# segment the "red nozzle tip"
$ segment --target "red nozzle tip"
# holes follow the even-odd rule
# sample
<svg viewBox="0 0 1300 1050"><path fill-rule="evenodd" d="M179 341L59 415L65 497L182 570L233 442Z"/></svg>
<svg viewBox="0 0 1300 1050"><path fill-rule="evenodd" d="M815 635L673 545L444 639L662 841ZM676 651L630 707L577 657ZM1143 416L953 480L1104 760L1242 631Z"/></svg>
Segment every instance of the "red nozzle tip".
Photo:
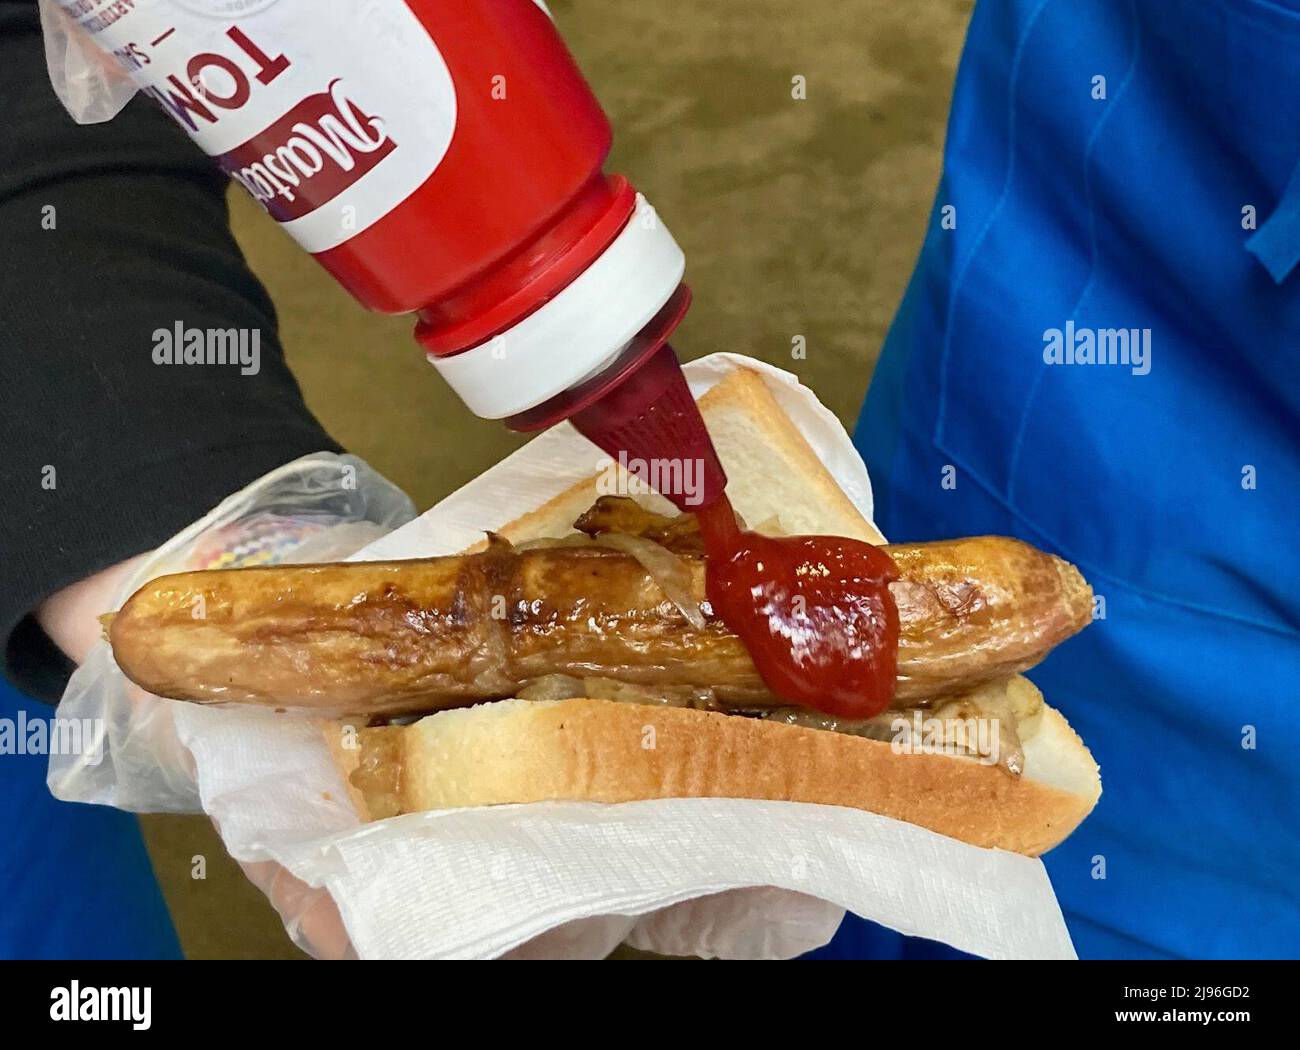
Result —
<svg viewBox="0 0 1300 1050"><path fill-rule="evenodd" d="M727 480L698 407L688 387L673 347L665 343L595 402L571 417L571 422L587 438L684 511L695 511L714 502L723 494Z"/></svg>
<svg viewBox="0 0 1300 1050"><path fill-rule="evenodd" d="M684 511L696 511L716 501L723 494L727 479L675 354L667 341L690 307L690 290L682 284L659 312L628 345L613 364L583 384L505 422L519 432L533 432L567 419L587 438Z"/></svg>

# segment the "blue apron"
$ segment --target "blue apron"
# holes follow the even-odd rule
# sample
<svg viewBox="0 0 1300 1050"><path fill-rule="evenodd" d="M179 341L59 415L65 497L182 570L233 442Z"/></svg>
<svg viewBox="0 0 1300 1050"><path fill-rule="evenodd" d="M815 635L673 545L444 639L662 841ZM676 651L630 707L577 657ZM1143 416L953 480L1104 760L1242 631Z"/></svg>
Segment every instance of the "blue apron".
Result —
<svg viewBox="0 0 1300 1050"><path fill-rule="evenodd" d="M7 725L5 752L0 758L0 878L0 959L180 959L180 948L145 849L136 816L99 806L75 805L54 800L46 785L47 757L43 754L17 754L16 731L38 718L49 719L54 709L21 696L0 682L0 717Z"/></svg>
<svg viewBox="0 0 1300 1050"><path fill-rule="evenodd" d="M1300 244L1300 0L982 0L974 14L955 88L942 177L918 266L888 337L855 436L874 480L878 521L888 536L914 540L993 532L1017 536L1077 563L1106 604L1101 618L1029 674L1087 741L1102 769L1104 795L1091 817L1045 860L1081 957L1294 957L1300 953L1300 762L1296 749L1300 687ZM824 955L900 955L930 950L851 918Z"/></svg>

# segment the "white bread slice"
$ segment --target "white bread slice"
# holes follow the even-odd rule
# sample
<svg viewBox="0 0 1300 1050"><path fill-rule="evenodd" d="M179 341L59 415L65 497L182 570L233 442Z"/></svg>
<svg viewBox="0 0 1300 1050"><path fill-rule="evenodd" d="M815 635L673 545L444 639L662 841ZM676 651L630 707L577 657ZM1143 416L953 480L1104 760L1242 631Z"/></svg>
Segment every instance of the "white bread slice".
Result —
<svg viewBox="0 0 1300 1050"><path fill-rule="evenodd" d="M399 730L383 730L395 762L396 795L383 800L384 811L412 812L431 809L563 799L614 802L667 797L742 797L851 806L917 824L973 844L1038 855L1062 841L1092 809L1102 791L1098 769L1089 751L1059 712L1045 706L1024 746L1026 768L1020 777L974 759L940 754L903 754L881 741L712 712L590 699L553 701L504 701L438 713ZM753 526L779 516L782 532L838 534L881 543L884 539L850 502L756 373L741 368L701 397L700 405L730 480L728 492L741 515ZM594 477L499 531L514 542L564 534L598 496ZM331 723L325 734L362 819L374 819L370 798L348 780L361 752L343 745L354 738ZM656 498L642 501L661 510L669 506Z"/></svg>
<svg viewBox="0 0 1300 1050"><path fill-rule="evenodd" d="M751 528L779 518L784 533L841 535L879 544L885 539L846 496L772 394L760 374L748 369L737 369L700 397L699 404L729 482L727 492L737 512ZM497 531L512 542L562 536L573 531L572 523L596 501L598 492L595 476L570 488L543 506ZM637 496L638 502L660 513L676 514L676 509L660 496Z"/></svg>
<svg viewBox="0 0 1300 1050"><path fill-rule="evenodd" d="M1095 761L1059 712L1045 707L1032 737L1025 742L1026 772L1018 778L974 759L938 754L897 754L887 742L712 712L586 699L555 701L505 701L435 714L397 732L398 786L396 803L401 812L564 799L614 802L673 797L740 797L848 806L907 821L973 844L1038 855L1063 840L1091 810L1101 790ZM354 790L353 798L367 814L370 802Z"/></svg>

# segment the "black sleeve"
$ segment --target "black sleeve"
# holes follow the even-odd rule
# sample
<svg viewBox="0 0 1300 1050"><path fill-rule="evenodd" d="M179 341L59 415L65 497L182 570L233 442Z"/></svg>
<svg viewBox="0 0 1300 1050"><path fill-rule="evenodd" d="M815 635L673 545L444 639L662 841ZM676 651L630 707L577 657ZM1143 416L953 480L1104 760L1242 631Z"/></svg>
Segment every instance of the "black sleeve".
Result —
<svg viewBox="0 0 1300 1050"><path fill-rule="evenodd" d="M19 688L44 699L57 699L72 668L28 615L44 598L71 583L160 544L233 492L280 464L316 450L339 450L307 408L282 356L272 303L244 261L228 227L224 179L172 122L141 97L109 124L79 127L66 115L49 85L35 3L0 0L0 472L0 639L5 673ZM256 374L237 364L156 364L154 332L179 325L186 329L236 329L261 343Z"/></svg>

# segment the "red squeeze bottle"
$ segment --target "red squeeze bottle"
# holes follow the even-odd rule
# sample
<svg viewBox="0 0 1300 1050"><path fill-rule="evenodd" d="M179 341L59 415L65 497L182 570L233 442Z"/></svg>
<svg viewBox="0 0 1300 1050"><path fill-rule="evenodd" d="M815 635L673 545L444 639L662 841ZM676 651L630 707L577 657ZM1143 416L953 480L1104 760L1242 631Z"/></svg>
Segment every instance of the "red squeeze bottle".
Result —
<svg viewBox="0 0 1300 1050"><path fill-rule="evenodd" d="M358 300L375 311L419 314L416 336L434 366L475 413L527 432L570 418L597 445L632 464L657 459L700 461L705 485L693 491L695 505L706 505L722 493L725 477L667 340L689 306L681 248L628 180L603 171L612 140L610 125L542 5L532 0L371 0L364 4L310 0L155 0L151 4L115 5L110 15L79 0L57 0L177 122ZM684 508L684 493L663 493Z"/></svg>
<svg viewBox="0 0 1300 1050"><path fill-rule="evenodd" d="M699 512L710 545L709 596L717 614L745 640L765 680L779 694L846 716L874 714L892 694L898 618L886 588L893 570L887 555L862 543L814 536L781 541L740 532L724 493L726 478L668 339L689 307L682 251L652 209L624 178L603 171L612 140L610 125L541 4L530 0L165 0L112 6L56 0L188 133L360 302L376 311L419 314L416 337L437 369L475 414L530 432L569 418L584 435L641 477L698 477L703 483L661 493L683 509Z"/></svg>

